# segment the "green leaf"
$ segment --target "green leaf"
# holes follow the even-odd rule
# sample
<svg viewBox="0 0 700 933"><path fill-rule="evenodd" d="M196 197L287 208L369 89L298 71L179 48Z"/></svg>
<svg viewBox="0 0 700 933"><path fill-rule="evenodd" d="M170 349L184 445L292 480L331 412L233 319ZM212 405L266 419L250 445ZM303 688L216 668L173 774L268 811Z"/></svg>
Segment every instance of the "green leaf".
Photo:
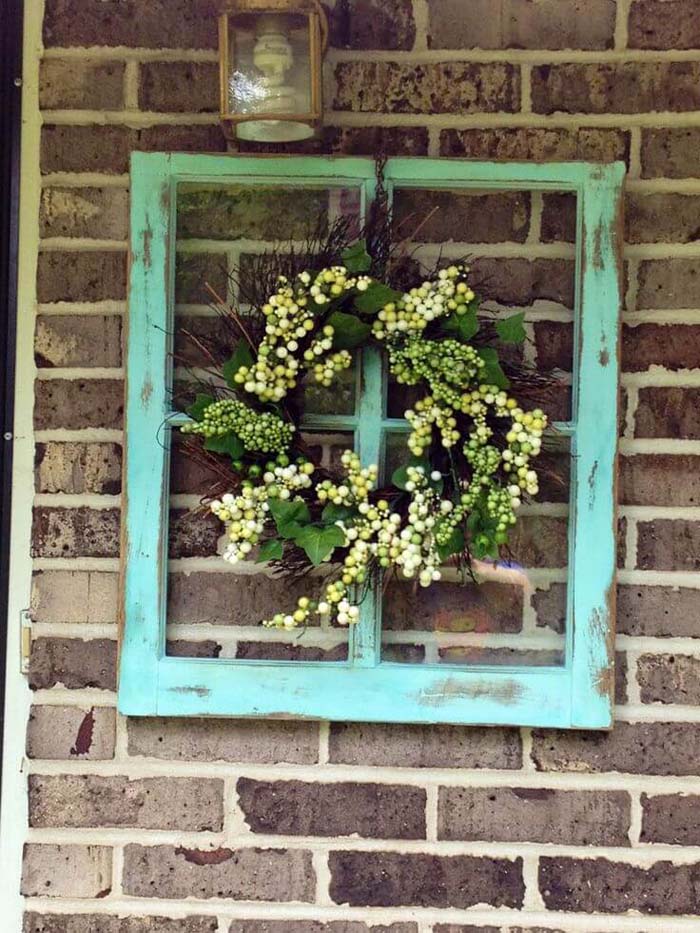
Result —
<svg viewBox="0 0 700 933"><path fill-rule="evenodd" d="M342 260L349 273L353 274L360 273L365 273L369 271L372 261L370 256L367 251L365 239L361 239L356 242L346 249L341 255Z"/></svg>
<svg viewBox="0 0 700 933"><path fill-rule="evenodd" d="M337 311L328 317L327 324L333 326L335 332L333 338L333 348L337 350L344 349L352 349L364 343L368 338L371 332L371 326L358 319L355 315Z"/></svg>
<svg viewBox="0 0 700 933"><path fill-rule="evenodd" d="M453 313L445 322L443 326L443 330L453 335L458 339L466 343L470 342L479 330L479 324L477 316L476 307L470 307L468 311L461 315Z"/></svg>
<svg viewBox="0 0 700 933"><path fill-rule="evenodd" d="M231 432L225 435L209 437L205 441L204 446L205 450L221 454L229 455L232 460L237 460L242 456L245 450L244 444L235 433Z"/></svg>
<svg viewBox="0 0 700 933"><path fill-rule="evenodd" d="M232 355L229 360L225 362L222 368L222 373L229 386L233 388L238 387L233 378L237 371L243 366L250 367L253 363L253 358L251 350L249 346L245 341L241 340L237 345Z"/></svg>
<svg viewBox="0 0 700 933"><path fill-rule="evenodd" d="M393 485L402 490L406 490L406 483L408 480L408 476L407 472L409 467L423 467L428 476L430 472L430 464L428 460L424 458L411 457L408 462L395 470L392 475L391 481Z"/></svg>
<svg viewBox="0 0 700 933"><path fill-rule="evenodd" d="M273 538L264 542L259 549L259 554L255 563L262 563L271 560L278 560L282 558L284 546L283 541L277 538Z"/></svg>
<svg viewBox="0 0 700 933"><path fill-rule="evenodd" d="M333 526L320 527L316 525L306 525L295 537L295 541L305 552L312 563L317 565L330 555L335 548L345 544L345 536L340 528Z"/></svg>
<svg viewBox="0 0 700 933"><path fill-rule="evenodd" d="M451 536L445 544L437 546L438 553L441 561L445 561L450 555L461 552L464 548L465 544L464 531L459 527L453 529Z"/></svg>
<svg viewBox="0 0 700 933"><path fill-rule="evenodd" d="M269 505L278 531L283 538L295 538L304 525L310 521L310 514L306 503L301 500L289 500L271 499Z"/></svg>
<svg viewBox="0 0 700 933"><path fill-rule="evenodd" d="M325 506L322 513L322 521L326 524L332 524L338 521L346 521L356 515L356 511L353 507L331 504Z"/></svg>
<svg viewBox="0 0 700 933"><path fill-rule="evenodd" d="M493 348L487 347L479 350L479 356L484 360L485 366L481 369L479 378L482 383L490 385L495 385L501 389L506 389L511 385L500 365L497 351Z"/></svg>
<svg viewBox="0 0 700 933"><path fill-rule="evenodd" d="M359 292L355 299L355 307L357 311L363 314L375 314L387 304L391 302L395 302L402 297L402 293L395 290L386 285L379 282L371 282L364 292Z"/></svg>
<svg viewBox="0 0 700 933"><path fill-rule="evenodd" d="M526 338L526 332L523 325L524 317L524 312L519 312L505 319L498 320L495 325L496 331L500 340L505 343L518 344L522 344Z"/></svg>
<svg viewBox="0 0 700 933"><path fill-rule="evenodd" d="M189 416L198 422L202 421L205 410L216 401L212 396L204 394L197 394L194 402L186 411Z"/></svg>

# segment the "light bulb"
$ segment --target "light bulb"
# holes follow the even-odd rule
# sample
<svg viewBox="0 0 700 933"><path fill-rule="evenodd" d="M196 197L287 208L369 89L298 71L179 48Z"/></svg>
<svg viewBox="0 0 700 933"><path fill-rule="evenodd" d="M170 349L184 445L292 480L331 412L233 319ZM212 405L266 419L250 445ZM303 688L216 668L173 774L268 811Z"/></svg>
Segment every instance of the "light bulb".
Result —
<svg viewBox="0 0 700 933"><path fill-rule="evenodd" d="M267 115L277 113L296 113L300 110L295 86L285 83L288 74L295 64L293 49L288 36L283 17L271 15L261 17L256 27L256 40L253 52L253 65L263 76L255 79L237 72L232 76L231 87L234 97L252 104L246 110ZM304 123L286 120L267 119L259 121L244 121L238 125L237 132L240 139L263 142L281 142L301 140L313 135L313 128Z"/></svg>

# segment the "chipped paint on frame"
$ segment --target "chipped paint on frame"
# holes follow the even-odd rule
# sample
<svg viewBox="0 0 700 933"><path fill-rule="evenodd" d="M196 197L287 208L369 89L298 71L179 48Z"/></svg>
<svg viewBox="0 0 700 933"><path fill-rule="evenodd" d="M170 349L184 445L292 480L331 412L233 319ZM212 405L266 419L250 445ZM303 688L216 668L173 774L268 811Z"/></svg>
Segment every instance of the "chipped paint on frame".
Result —
<svg viewBox="0 0 700 933"><path fill-rule="evenodd" d="M131 169L132 198L123 559L123 626L118 704L121 712L133 715L211 715L397 722L461 723L603 729L612 725L616 521L615 497L620 289L620 208L624 166L581 163L488 163L446 159L392 158L386 164L387 186L570 191L577 194L576 322L572 421L559 427L571 438L573 475L569 543L569 575L565 664L559 667L414 665L385 662L380 659L381 612L378 600L365 600L360 624L353 629L347 662L276 662L166 657L165 651L169 430L163 443L170 372L175 183L182 178L214 182L307 184L311 181L361 188L365 207L372 201L376 187L374 161L355 157L260 157L133 153ZM363 389L353 421L362 459L378 461L387 424L382 401L386 388L379 352L370 348L363 351Z"/></svg>

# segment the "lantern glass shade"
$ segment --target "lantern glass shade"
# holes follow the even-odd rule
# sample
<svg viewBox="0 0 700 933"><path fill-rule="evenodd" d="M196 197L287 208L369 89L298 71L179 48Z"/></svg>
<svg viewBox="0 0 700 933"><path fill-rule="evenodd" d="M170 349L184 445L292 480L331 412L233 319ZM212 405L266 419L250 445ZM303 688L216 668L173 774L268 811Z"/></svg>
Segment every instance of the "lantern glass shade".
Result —
<svg viewBox="0 0 700 933"><path fill-rule="evenodd" d="M222 15L220 22L222 119L225 127L232 127L237 139L267 143L279 143L302 140L315 135L321 116L321 30L320 15L314 3L305 11L274 0L267 9L261 6L259 0L249 0L250 9L244 8L245 0L239 0L239 9Z"/></svg>

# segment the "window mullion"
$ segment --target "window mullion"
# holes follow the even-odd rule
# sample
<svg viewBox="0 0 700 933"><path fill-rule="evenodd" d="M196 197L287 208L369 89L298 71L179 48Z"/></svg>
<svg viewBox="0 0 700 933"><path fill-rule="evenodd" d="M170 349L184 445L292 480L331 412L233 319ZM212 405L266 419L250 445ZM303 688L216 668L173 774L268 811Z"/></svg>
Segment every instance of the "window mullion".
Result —
<svg viewBox="0 0 700 933"><path fill-rule="evenodd" d="M377 464L381 476L384 453L384 434L383 421L386 408L386 379L380 350L370 347L362 350L361 388L357 413L356 446L363 465ZM360 620L351 630L349 655L352 666L373 667L379 663L381 651L381 586L371 586L360 604Z"/></svg>

